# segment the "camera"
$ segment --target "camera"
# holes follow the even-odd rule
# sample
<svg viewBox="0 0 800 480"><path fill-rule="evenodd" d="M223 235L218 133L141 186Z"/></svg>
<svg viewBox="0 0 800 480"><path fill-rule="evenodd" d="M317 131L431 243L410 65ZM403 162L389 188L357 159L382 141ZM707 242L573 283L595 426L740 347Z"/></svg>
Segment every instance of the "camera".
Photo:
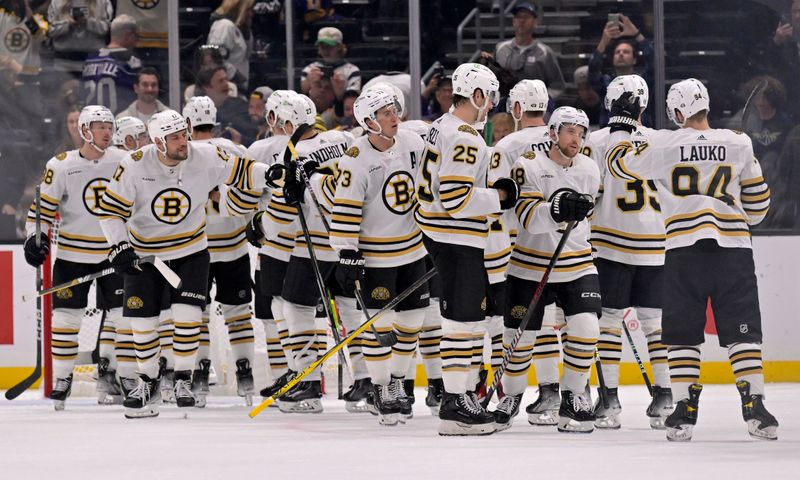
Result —
<svg viewBox="0 0 800 480"><path fill-rule="evenodd" d="M333 66L326 65L322 65L319 67L322 72L324 78L333 78L334 68Z"/></svg>
<svg viewBox="0 0 800 480"><path fill-rule="evenodd" d="M608 22L614 24L621 30L622 30L623 26L621 21L620 18L620 14L618 13L609 13L607 19L608 17Z"/></svg>
<svg viewBox="0 0 800 480"><path fill-rule="evenodd" d="M444 77L444 67L441 65L439 65L434 68L433 73L433 77L438 76L440 79Z"/></svg>

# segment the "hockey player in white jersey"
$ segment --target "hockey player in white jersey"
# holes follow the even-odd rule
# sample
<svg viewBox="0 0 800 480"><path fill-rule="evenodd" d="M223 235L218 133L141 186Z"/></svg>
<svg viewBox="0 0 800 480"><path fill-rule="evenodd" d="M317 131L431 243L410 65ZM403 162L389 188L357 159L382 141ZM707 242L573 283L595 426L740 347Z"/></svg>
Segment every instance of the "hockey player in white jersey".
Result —
<svg viewBox="0 0 800 480"><path fill-rule="evenodd" d="M364 90L354 103L355 118L368 134L356 140L339 163L337 184L332 216L330 242L341 258L336 275L341 288L346 293L352 292L360 281L366 310L372 315L424 274L426 252L422 242L422 235L412 216L414 204L414 177L424 146L422 139L411 131L399 131L398 104L394 92L379 86ZM411 416L412 407L404 386L405 376L413 357L429 300L427 285L420 288L390 312L375 322L375 329L380 333L397 332L398 343L391 347L381 346L373 332L367 332L363 352L373 385L374 404L379 414L379 423L392 426Z"/></svg>
<svg viewBox="0 0 800 480"><path fill-rule="evenodd" d="M228 334L236 370L237 394L246 399L247 404L251 405L254 386L252 367L254 352L254 339L250 305L252 298L249 251L245 234L248 218L240 216L229 216L224 212L225 203L220 203L221 196L231 196L242 209L256 209L261 192L249 192L238 190L228 192L227 186L220 185L217 191L213 191L206 207L207 219L208 250L210 255L208 302L203 318L197 362L193 376L192 390L197 398L197 406L204 406L209 389L208 380L211 364L209 353L210 346L209 323L210 295L212 282L216 284L215 299L220 304L223 317ZM183 110L183 115L192 131L192 142L209 143L221 149L229 156L245 156L245 149L228 139L214 136L217 109L210 97L202 96L191 98Z"/></svg>
<svg viewBox="0 0 800 480"><path fill-rule="evenodd" d="M494 418L477 401L474 390L478 382L478 366L482 359L482 348L485 329L486 302L488 281L483 257L490 222L504 210L515 206L518 189L515 182L507 178L497 179L491 188L486 185L490 158L486 144L475 128L483 128L487 114L497 100L499 83L493 73L485 66L468 63L459 66L453 75L454 97L454 112L445 114L433 123L426 138L426 147L416 179L418 206L415 211L415 219L423 233L423 240L436 265L442 286L440 305L443 321L441 348L443 378L445 390L439 411L441 435L486 435L494 432Z"/></svg>
<svg viewBox="0 0 800 480"><path fill-rule="evenodd" d="M665 420L668 441L689 441L698 417L700 364L707 304L710 297L720 345L726 347L741 398L743 416L752 437L768 440L777 440L778 421L764 407L764 382L761 352L762 335L758 293L749 227L762 221L768 211L770 193L748 137L740 132L710 128L707 117L711 104L706 87L695 78L673 84L667 95L667 111L671 119L682 128L676 132L660 131L650 133L647 141L635 149L630 139L640 112L637 96L626 93L612 103L610 125L611 135L606 159L609 174L626 181L653 180L656 185L666 232L663 297L670 300L663 304L662 341L668 348L672 392L677 402L674 411Z"/></svg>
<svg viewBox="0 0 800 480"><path fill-rule="evenodd" d="M163 292L168 288L165 279L154 269L146 265L139 271L132 263L141 255L156 254L181 277L182 287L170 291L175 322L175 397L179 407L193 407L196 401L190 389L192 371L198 346L201 309L205 306L209 261L205 206L211 191L222 183L240 190L252 191L266 188L266 166L243 157L231 157L215 146L189 142L186 122L178 112L167 110L154 115L147 125L153 144L131 153L121 162L100 202L101 227L112 248L108 258L117 271L124 272L125 288L123 318L131 323L140 376L138 385L125 401L126 417L133 418L158 415L159 368L157 359L159 348L157 325ZM229 193L225 199L229 212L236 214L247 214Z"/></svg>
<svg viewBox="0 0 800 480"><path fill-rule="evenodd" d="M599 170L593 160L580 152L589 127L588 119L583 111L570 107L560 107L553 112L549 122L550 135L553 145L547 155L527 152L518 158L512 170L512 175L520 185L520 198L515 210L520 227L508 269L506 313L505 318L505 343L510 343L527 311L535 290L563 234L564 222L578 222L568 239L531 318L511 357L503 382L506 396L496 410L503 413L496 417L498 428L508 428L518 410L522 395L527 385L527 373L537 329L541 327L545 306L555 300L564 310L568 331L564 347L564 372L561 379L561 401L558 424L559 431L589 433L593 430L594 413L585 392L599 332L598 319L601 309L598 276L592 260L589 223L587 218L600 184Z"/></svg>
<svg viewBox="0 0 800 480"><path fill-rule="evenodd" d="M135 117L126 116L117 118L115 122L115 130L113 138L113 144L117 147L129 151L136 150L150 143L150 141L145 124L140 119Z"/></svg>
<svg viewBox="0 0 800 480"><path fill-rule="evenodd" d="M58 238L58 249L53 268L53 284L59 284L109 267L106 257L110 248L100 227L100 201L112 175L125 155L123 151L110 147L114 129L114 115L105 107L93 105L82 108L78 120L79 133L84 142L80 149L60 153L47 162L41 185L41 244L37 247L35 234L36 202L31 207L27 217L26 230L28 234L24 247L26 261L36 268L44 263L50 246L48 234L57 214L61 216ZM91 283L84 283L57 292L53 296L52 332L53 388L50 398L54 400L56 410L62 410L71 392L73 366L78 353L78 337ZM96 307L106 311L100 338L100 361L98 367L98 397L102 402L107 395L121 395L115 372L118 368L121 376L133 376L134 366L127 350L114 351L115 329L122 314L122 278L118 273L99 278L96 282Z"/></svg>
<svg viewBox="0 0 800 480"><path fill-rule="evenodd" d="M610 128L606 127L591 134L588 141L592 155L601 173L601 194L597 202L592 220L592 244L595 251L595 264L599 275L603 308L600 324L598 349L605 386L598 387L598 398L595 405L596 427L616 429L621 426L619 418L621 407L617 392L619 381L619 365L622 353L622 335L624 316L629 307L633 307L647 342L654 383L651 402L646 411L652 428L663 428L663 419L672 411L672 395L670 390L666 348L661 341L661 313L665 233L655 186L652 181L624 181L609 175L603 159L609 143ZM649 91L646 81L637 75L623 75L615 78L608 87L605 102L606 109L624 93L628 92L640 99L642 112L647 106ZM645 142L652 129L642 126L640 119L631 135L631 141L636 148Z"/></svg>

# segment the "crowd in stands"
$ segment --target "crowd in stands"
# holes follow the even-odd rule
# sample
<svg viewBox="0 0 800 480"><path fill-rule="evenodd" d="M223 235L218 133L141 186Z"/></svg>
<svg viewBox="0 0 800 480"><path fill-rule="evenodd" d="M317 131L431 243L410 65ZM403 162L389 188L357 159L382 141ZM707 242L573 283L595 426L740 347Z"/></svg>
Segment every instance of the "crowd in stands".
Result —
<svg viewBox="0 0 800 480"><path fill-rule="evenodd" d="M124 2L117 0L1 0L0 11L0 126L11 133L0 142L0 167L6 175L0 193L0 239L14 238L21 217L19 205L25 205L48 157L81 144L76 129L77 113L84 104L104 104L119 116L133 116L145 121L154 113L167 109L167 2ZM183 65L182 102L196 95L208 95L216 104L221 131L236 142L247 144L265 136L264 105L272 91L284 85L264 85L259 66L265 58L284 59L283 43L285 2L294 1L297 43L316 46L317 59L299 66L299 90L311 97L319 113L319 128L348 130L358 127L353 115L353 101L375 75L365 76L348 53L348 35L356 35L336 22L347 22L331 0L224 0L209 3L212 10L203 40L185 48L192 50L191 60ZM584 109L594 127L603 127L608 119L603 103L606 87L615 76L636 73L654 85L655 52L649 24L620 12L595 32L596 48L571 71L562 71L558 53L535 34L544 19L537 3L518 2L511 11L513 38L498 42L492 51L482 51L478 60L493 69L500 80L503 95L520 79L542 79L548 87L552 109L565 104ZM800 228L800 199L798 158L800 146L800 0L795 0L778 22L771 37L760 39L765 46L764 66L737 90L740 109L751 95L753 105L733 116L726 126L744 130L753 140L754 150L773 189L774 210L761 228ZM449 110L453 100L452 79L438 60L421 85L421 119L431 122ZM441 21L451 11L457 24L471 3L439 0L425 3L424 26ZM515 128L502 99L484 134L491 145ZM411 79L406 70L382 73L379 79L397 86L411 104ZM405 2L374 0L376 10L383 15L403 15ZM423 49L445 63L442 42L424 42ZM646 110L644 124L655 127L654 107Z"/></svg>

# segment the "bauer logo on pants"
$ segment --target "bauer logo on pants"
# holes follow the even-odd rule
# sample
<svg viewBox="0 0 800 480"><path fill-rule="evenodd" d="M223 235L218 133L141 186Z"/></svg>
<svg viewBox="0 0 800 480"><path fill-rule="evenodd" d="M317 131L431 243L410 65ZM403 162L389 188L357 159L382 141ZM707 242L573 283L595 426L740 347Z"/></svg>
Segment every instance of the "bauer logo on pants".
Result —
<svg viewBox="0 0 800 480"><path fill-rule="evenodd" d="M143 308L144 304L143 300L140 297L136 296L133 296L129 297L126 304L128 309L134 310Z"/></svg>

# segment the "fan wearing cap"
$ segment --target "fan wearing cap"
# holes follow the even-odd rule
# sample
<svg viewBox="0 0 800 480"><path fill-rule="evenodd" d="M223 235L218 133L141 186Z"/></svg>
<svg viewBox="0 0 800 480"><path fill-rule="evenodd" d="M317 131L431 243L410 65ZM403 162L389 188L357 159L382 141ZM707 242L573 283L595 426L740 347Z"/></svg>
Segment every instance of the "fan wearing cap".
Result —
<svg viewBox="0 0 800 480"><path fill-rule="evenodd" d="M361 73L358 67L345 60L347 49L343 41L342 31L334 27L325 27L319 30L316 43L320 59L313 62L303 69L301 75L301 92L308 95L315 83L330 84L337 101L341 101L346 91L361 92Z"/></svg>
<svg viewBox="0 0 800 480"><path fill-rule="evenodd" d="M580 152L589 127L588 119L583 112L572 107L560 107L553 112L547 126L552 146L545 152L528 151L519 156L512 168L512 176L520 186L520 198L515 211L520 226L508 269L504 342L510 343L527 311L529 304L560 241L567 223L576 222L544 289L540 300L512 356L503 384L506 394L494 413L496 422L508 428L517 412L527 383L527 373L536 336L543 323L545 305L557 301L564 311L568 334L563 344L564 372L560 380L561 396L558 424L558 431L588 433L593 431L594 413L584 390L588 381L599 331L598 320L601 311L599 282L596 269L593 264L588 217L600 185L599 171L593 160ZM529 416L543 413L532 406L528 410Z"/></svg>
<svg viewBox="0 0 800 480"><path fill-rule="evenodd" d="M110 248L100 227L98 205L106 187L127 152L110 147L114 129L114 116L108 108L91 104L81 110L78 120L79 133L84 142L80 149L60 153L47 162L40 186L41 235L36 239L36 201L32 204L27 216L26 229L28 236L24 244L25 259L32 267L39 267L44 263L50 247L48 235L57 214L61 216L56 257L52 270L54 285L67 282L75 278L100 271L109 266L106 256ZM71 390L73 366L78 353L78 336L91 285L89 281L53 295L52 334L53 346L52 350L54 387L50 398L54 400L56 410L62 410ZM96 283L97 307L108 311L105 327L101 333L100 351L101 359L98 387L111 395L121 394L114 378L117 363L114 353L114 328L122 315L122 296L117 293L122 287L122 276L115 274L99 278ZM133 369L125 369L120 361L120 375L133 376Z"/></svg>
<svg viewBox="0 0 800 480"><path fill-rule="evenodd" d="M512 9L513 19L512 24L515 34L514 38L497 44L494 54L494 58L500 66L512 73L517 80L526 79L540 79L547 85L550 97L557 99L563 92L565 88L565 82L555 53L550 47L535 38L534 33L539 21L537 9L529 2L519 4ZM483 52L483 56L492 56L487 52Z"/></svg>
<svg viewBox="0 0 800 480"><path fill-rule="evenodd" d="M269 127L266 121L266 104L273 91L270 87L262 86L257 88L250 94L248 108L248 112L252 123L257 126L258 130L256 134L255 140L265 139L269 132Z"/></svg>
<svg viewBox="0 0 800 480"><path fill-rule="evenodd" d="M206 205L210 192L221 184L232 186L224 201L230 214L244 214L257 207L257 203L248 203L230 192L237 189L249 191L262 190L266 187L266 166L243 157L234 157L213 145L189 141L188 125L182 115L172 109L153 115L148 124L148 132L153 143L127 155L114 173L99 204L98 213L105 238L113 246L108 259L116 270L125 275L123 319L131 321L140 382L125 400L126 418L158 415L158 323L162 297L166 293L170 294L175 322L174 354L175 358L175 397L179 407L195 406L195 398L190 388L192 371L197 353L202 308L206 305L209 266L208 239L206 232ZM142 255L156 255L163 260L181 277L182 286L172 290L156 269L134 267L133 262Z"/></svg>
<svg viewBox="0 0 800 480"><path fill-rule="evenodd" d="M687 441L691 439L699 408L701 347L705 339L706 308L709 301L713 310L720 345L727 350L742 401L742 412L750 435L758 439L777 440L778 421L764 408L764 379L761 353L762 329L750 228L764 220L770 205L770 192L748 136L731 130L711 128L708 121L710 100L707 88L699 80L690 78L671 85L666 102L668 116L681 129L649 132L646 142L635 148L631 140L642 106L638 92L624 92L610 104L610 147L605 156L608 174L628 182L652 180L656 186L666 233L663 299L662 341L667 347L672 394L677 402L674 410L664 421L668 441Z"/></svg>

